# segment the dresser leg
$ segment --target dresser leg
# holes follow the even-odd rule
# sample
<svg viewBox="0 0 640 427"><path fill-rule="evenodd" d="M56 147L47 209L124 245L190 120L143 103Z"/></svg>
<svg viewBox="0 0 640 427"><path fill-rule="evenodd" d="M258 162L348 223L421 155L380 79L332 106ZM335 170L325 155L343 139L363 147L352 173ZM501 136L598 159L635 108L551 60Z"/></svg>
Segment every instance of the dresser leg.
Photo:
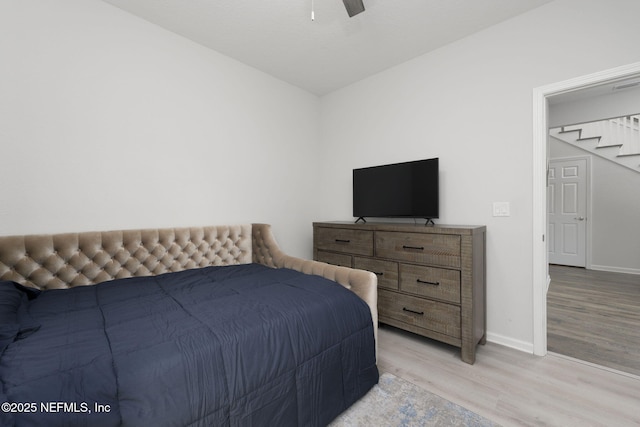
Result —
<svg viewBox="0 0 640 427"><path fill-rule="evenodd" d="M475 362L475 347L474 345L471 349L466 346L463 346L461 352L461 358L463 362L470 364L474 364Z"/></svg>

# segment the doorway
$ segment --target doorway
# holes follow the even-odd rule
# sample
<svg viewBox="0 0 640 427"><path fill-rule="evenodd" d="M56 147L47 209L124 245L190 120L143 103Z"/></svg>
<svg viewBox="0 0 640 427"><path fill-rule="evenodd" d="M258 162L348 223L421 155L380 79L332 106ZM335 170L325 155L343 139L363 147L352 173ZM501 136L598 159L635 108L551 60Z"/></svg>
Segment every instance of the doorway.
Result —
<svg viewBox="0 0 640 427"><path fill-rule="evenodd" d="M640 77L640 62L534 89L533 94L533 193L533 222L532 226L533 256L533 344L534 354L543 356L547 353L547 311L546 302L549 283L548 252L547 190L548 154L548 99L554 96L584 90L605 84L632 78Z"/></svg>
<svg viewBox="0 0 640 427"><path fill-rule="evenodd" d="M640 275L620 272L639 268L636 259L630 263L628 252L638 255L635 218L628 219L627 212L638 212L640 205L635 202L640 175L630 167L616 163L614 147L620 151L627 140L613 139L621 136L621 132L606 134L595 139L592 133L579 131L577 137L573 129L591 126L599 132L618 123L614 116L620 111L640 111L640 99L636 88L613 92L610 85L604 85L608 94L594 97L581 97L565 104L564 97L550 99L549 119L552 127L549 140L548 236L550 284L547 295L547 350L554 353L634 375L640 375L640 314L637 309L640 305ZM590 237L588 262L584 262L584 232ZM611 156L598 156L596 146L605 146ZM572 121L582 120L586 113L594 121L573 125ZM565 130L572 133L572 137L562 137ZM594 185L587 185L587 177ZM592 152L586 156L583 150Z"/></svg>

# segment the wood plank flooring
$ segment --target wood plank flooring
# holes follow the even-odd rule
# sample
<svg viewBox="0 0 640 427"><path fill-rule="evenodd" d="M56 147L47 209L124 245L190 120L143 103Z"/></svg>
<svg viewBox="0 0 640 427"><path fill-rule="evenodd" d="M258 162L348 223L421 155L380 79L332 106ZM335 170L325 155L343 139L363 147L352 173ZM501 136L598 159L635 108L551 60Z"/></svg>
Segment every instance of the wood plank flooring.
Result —
<svg viewBox="0 0 640 427"><path fill-rule="evenodd" d="M442 397L467 408L504 426L613 426L620 427L640 425L640 377L612 372L568 358L555 355L540 357L491 343L478 347L475 365L469 365L461 361L459 349L382 324L379 330L379 352L378 365L381 372L389 372Z"/></svg>
<svg viewBox="0 0 640 427"><path fill-rule="evenodd" d="M630 373L640 376L640 275L605 272L565 266L550 265L551 282L547 298L547 347L550 351Z"/></svg>

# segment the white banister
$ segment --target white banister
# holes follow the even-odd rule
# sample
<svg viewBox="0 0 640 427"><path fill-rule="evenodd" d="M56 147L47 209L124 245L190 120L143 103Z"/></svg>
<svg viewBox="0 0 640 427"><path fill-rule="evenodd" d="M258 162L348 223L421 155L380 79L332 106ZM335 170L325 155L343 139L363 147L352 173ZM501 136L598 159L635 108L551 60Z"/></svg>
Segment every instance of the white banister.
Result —
<svg viewBox="0 0 640 427"><path fill-rule="evenodd" d="M604 120L573 125L569 125L550 129L549 135L555 138L602 157L640 173L640 114L635 114Z"/></svg>
<svg viewBox="0 0 640 427"><path fill-rule="evenodd" d="M599 146L621 145L620 154L625 155L640 153L640 114L617 117L612 119L585 123L562 127L566 130L581 129L581 138L601 137Z"/></svg>

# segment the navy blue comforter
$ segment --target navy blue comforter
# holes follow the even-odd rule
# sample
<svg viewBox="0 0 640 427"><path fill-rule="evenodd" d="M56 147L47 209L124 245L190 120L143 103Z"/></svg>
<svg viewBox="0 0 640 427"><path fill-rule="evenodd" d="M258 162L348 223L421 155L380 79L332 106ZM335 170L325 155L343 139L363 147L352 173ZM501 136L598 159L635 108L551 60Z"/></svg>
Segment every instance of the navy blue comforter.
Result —
<svg viewBox="0 0 640 427"><path fill-rule="evenodd" d="M311 426L325 425L368 391L378 380L372 322L368 306L350 291L332 281L286 269L273 269L257 264L211 267L149 277L122 279L93 286L37 292L10 282L0 282L0 404L0 425L33 426L224 426L228 425Z"/></svg>

